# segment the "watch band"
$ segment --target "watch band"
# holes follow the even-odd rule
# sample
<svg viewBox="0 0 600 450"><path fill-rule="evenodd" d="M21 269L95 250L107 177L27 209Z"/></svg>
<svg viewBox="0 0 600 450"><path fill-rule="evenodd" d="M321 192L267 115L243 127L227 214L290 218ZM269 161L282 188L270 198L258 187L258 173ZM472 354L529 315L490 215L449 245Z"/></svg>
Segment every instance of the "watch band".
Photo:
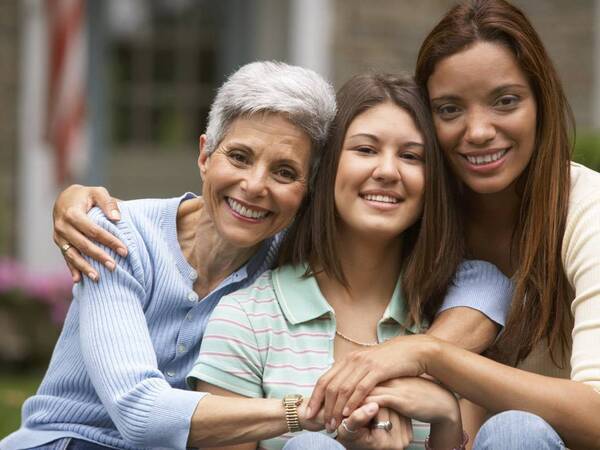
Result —
<svg viewBox="0 0 600 450"><path fill-rule="evenodd" d="M289 432L297 432L302 430L299 419L298 410L298 406L302 403L304 399L302 395L298 394L291 394L285 396L282 401L285 413L285 417Z"/></svg>

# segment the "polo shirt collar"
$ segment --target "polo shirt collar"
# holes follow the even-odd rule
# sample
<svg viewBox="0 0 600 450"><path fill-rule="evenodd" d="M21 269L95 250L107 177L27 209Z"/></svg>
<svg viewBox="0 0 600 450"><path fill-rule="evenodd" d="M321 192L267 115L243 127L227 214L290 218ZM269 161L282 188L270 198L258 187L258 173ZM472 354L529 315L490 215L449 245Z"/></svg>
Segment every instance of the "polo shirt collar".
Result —
<svg viewBox="0 0 600 450"><path fill-rule="evenodd" d="M402 293L400 277L397 282L390 301L386 309L382 318L382 321L393 320L398 323L402 327L413 333L418 333L422 332L421 327L417 325L406 327L405 324L407 320L407 306Z"/></svg>
<svg viewBox="0 0 600 450"><path fill-rule="evenodd" d="M272 279L276 296L286 319L293 324L297 324L315 319L329 313L333 313L333 309L322 295L315 277L303 277L309 265L300 265L296 266L286 265L273 271ZM381 321L393 320L403 327L406 319L406 305L401 291L400 278L393 292L392 297L385 311ZM413 333L421 332L419 325L406 328Z"/></svg>
<svg viewBox="0 0 600 450"><path fill-rule="evenodd" d="M289 265L285 265L273 271L272 279L276 296L283 312L287 320L293 324L297 324L309 321L328 313L333 313L333 309L325 299L322 294L314 277L304 277L308 265L301 265L295 266Z"/></svg>

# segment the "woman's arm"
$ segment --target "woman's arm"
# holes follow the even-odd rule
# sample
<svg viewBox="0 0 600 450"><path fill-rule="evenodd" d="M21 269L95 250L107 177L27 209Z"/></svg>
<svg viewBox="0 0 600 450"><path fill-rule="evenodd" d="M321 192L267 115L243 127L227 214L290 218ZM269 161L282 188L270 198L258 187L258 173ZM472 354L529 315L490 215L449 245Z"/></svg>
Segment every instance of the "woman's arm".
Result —
<svg viewBox="0 0 600 450"><path fill-rule="evenodd" d="M421 354L426 355L424 370L439 380L450 389L493 413L508 410L521 410L531 412L545 419L561 435L567 446L573 449L600 449L600 428L598 424L598 416L600 412L600 394L593 387L577 381L547 377L506 366L439 340L432 340L424 345L430 349Z"/></svg>
<svg viewBox="0 0 600 450"><path fill-rule="evenodd" d="M139 202L135 208L123 211L125 217L117 225L110 222L97 210L91 211L90 216L96 224L124 238L134 249L127 258L112 254L118 264L115 270L111 271L96 261L89 261L103 278L99 284L85 280L75 286L73 308L79 311L79 345L85 368L95 392L122 436L131 445L137 447L154 447L185 448L190 420L203 394L173 388L159 369L154 345L144 311L148 305L153 284L151 249L145 246L143 236L146 230L132 226L131 214L146 215L145 203ZM163 326L170 326L167 320Z"/></svg>
<svg viewBox="0 0 600 450"><path fill-rule="evenodd" d="M115 236L89 219L87 214L93 206L98 206L110 220L116 221L120 220L120 213L116 199L112 198L106 189L102 187L87 187L73 184L58 196L53 209L53 219L54 229L53 238L56 245L60 248L67 244L72 245L67 251L63 251L63 255L70 270L74 282L80 282L82 273L96 282L99 278L98 271L94 269L90 263L83 258L82 253L102 263L111 270L115 269L115 259L92 241L102 244L112 249L118 254L123 257L127 255L127 247Z"/></svg>
<svg viewBox="0 0 600 450"><path fill-rule="evenodd" d="M214 408L207 408L205 403L201 409L208 410L211 414L198 414L206 417L194 417L191 421L200 420L202 427L192 425L191 430L211 429L211 434L224 437L226 441L235 442L239 440L242 444L223 446L215 445L214 449L229 450L256 450L258 438L252 439L251 435L272 431L274 435L286 433L287 428L284 418L284 412L279 399L277 407L273 408L274 416L269 418L267 413L265 423L258 423L254 418L247 425L249 429L245 429L245 423L253 416L246 412L241 417L237 417L244 409L242 404L241 410L237 408L228 415L217 412L216 415ZM213 394L219 397L211 397L220 405L215 405L216 408L223 407L223 401L232 398L247 398L240 395L203 381L199 381L196 386L196 390ZM188 442L188 446L196 447L194 443L204 441L203 436L199 436L195 433L191 433ZM235 423L238 436L232 436L230 423ZM264 405L267 411L269 406ZM243 402L249 406L248 402ZM210 396L204 399L208 400Z"/></svg>
<svg viewBox="0 0 600 450"><path fill-rule="evenodd" d="M460 265L452 285L449 289L442 308L447 308L437 316L427 333L472 350L484 350L495 338L499 326L503 325L512 294L512 282L492 264L482 261L465 261ZM394 347L393 339L373 349L352 353L344 358L319 379L309 405L311 412L319 410L323 401L325 402L324 410L327 423L333 418L339 423L342 415L346 415L360 404L377 383L394 378L393 373L398 369L390 366L390 361L397 361L401 356ZM417 370L418 362L405 361L407 370Z"/></svg>

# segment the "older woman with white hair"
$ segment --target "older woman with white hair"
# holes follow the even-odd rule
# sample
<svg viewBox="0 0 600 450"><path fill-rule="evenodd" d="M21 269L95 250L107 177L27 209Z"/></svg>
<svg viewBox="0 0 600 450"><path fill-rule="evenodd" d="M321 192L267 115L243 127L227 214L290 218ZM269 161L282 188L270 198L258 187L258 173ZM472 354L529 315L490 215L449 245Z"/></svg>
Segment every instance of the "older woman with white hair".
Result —
<svg viewBox="0 0 600 450"><path fill-rule="evenodd" d="M149 447L178 448L236 441L241 436L252 439L283 433L279 423L284 423L281 401L238 400L185 390L185 378L197 356L207 319L221 296L248 285L272 265L279 241L275 236L291 222L304 198L312 164L319 154L335 112L335 94L331 86L313 71L280 63L260 62L246 65L233 74L219 90L211 110L206 134L200 137L199 170L203 183L203 197L187 194L168 200L139 200L120 204L122 219L115 225L98 210L90 212L95 224L117 236L130 250L126 258L109 249L114 265L91 262L101 278L97 283L85 280L75 286L73 302L47 372L37 394L24 402L22 427L0 443L3 449L41 448L45 449L132 448ZM63 249L68 252L69 243L63 243Z"/></svg>

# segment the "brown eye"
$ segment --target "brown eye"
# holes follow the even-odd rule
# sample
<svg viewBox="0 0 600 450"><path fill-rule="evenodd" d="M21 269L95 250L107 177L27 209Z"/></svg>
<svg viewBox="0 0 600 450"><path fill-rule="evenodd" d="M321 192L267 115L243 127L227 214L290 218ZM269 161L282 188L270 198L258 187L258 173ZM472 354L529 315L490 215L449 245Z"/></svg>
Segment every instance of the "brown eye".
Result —
<svg viewBox="0 0 600 450"><path fill-rule="evenodd" d="M458 116L461 111L459 107L455 105L451 104L446 104L438 107L436 110L437 115L444 120L450 120Z"/></svg>
<svg viewBox="0 0 600 450"><path fill-rule="evenodd" d="M356 148L355 147L355 151L360 154L366 155L370 155L376 153L374 149L370 147L366 146L360 146Z"/></svg>
<svg viewBox="0 0 600 450"><path fill-rule="evenodd" d="M423 159L422 155L418 154L414 152L404 152L401 154L401 158L406 160L413 161L422 161Z"/></svg>
<svg viewBox="0 0 600 450"><path fill-rule="evenodd" d="M274 174L277 178L283 182L292 182L298 179L298 175L295 170L289 167L281 167L276 170L275 170Z"/></svg>
<svg viewBox="0 0 600 450"><path fill-rule="evenodd" d="M245 164L249 163L249 159L248 155L244 152L239 150L232 150L227 153L227 157L232 161L235 163L240 164Z"/></svg>
<svg viewBox="0 0 600 450"><path fill-rule="evenodd" d="M506 110L515 108L520 100L518 96L512 95L506 95L501 97L496 101L495 106L499 107Z"/></svg>

